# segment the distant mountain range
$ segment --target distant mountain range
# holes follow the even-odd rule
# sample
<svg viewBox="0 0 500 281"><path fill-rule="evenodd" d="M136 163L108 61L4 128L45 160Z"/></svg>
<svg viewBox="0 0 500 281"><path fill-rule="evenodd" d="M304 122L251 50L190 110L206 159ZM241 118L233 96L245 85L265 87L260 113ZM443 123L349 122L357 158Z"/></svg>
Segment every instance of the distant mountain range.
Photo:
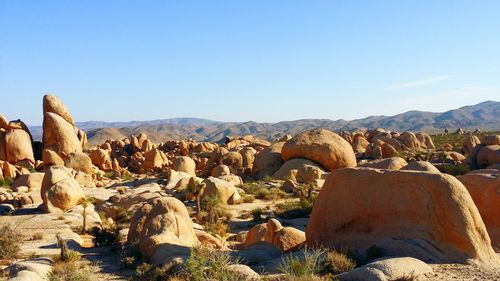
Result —
<svg viewBox="0 0 500 281"><path fill-rule="evenodd" d="M307 119L274 123L240 122L221 122L196 118L179 118L148 121L110 122L95 121L77 122L77 126L87 132L90 143L94 145L102 143L108 139L119 139L127 137L133 134L145 133L155 142L163 142L168 140L190 138L201 141L219 142L227 136L240 136L250 134L267 139L275 139L287 134L295 135L302 131L317 128L324 128L336 131L351 131L361 128L371 129L380 127L395 131L406 131L441 132L445 129L453 131L459 128L471 130L478 128L482 130L500 130L500 102L492 101L487 101L475 105L467 106L441 113L418 111L411 111L393 116L371 116L366 118L348 121L347 120ZM42 131L41 126L34 126L29 128L35 139L41 139Z"/></svg>

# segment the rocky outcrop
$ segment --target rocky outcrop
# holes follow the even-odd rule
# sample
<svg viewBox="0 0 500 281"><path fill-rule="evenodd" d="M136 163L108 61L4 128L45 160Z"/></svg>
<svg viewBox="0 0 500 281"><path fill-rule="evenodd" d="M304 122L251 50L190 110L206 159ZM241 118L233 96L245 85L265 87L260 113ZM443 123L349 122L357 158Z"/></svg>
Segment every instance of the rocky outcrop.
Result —
<svg viewBox="0 0 500 281"><path fill-rule="evenodd" d="M345 247L362 254L369 248L375 246L381 248L385 255L398 256L411 256L425 261L446 262L464 262L473 261L500 265L500 261L494 252L485 226L479 212L467 190L457 179L449 175L415 171L402 171L380 170L365 168L338 169L329 176L315 202L306 231L307 243L311 245L321 244L330 247L340 248Z"/></svg>

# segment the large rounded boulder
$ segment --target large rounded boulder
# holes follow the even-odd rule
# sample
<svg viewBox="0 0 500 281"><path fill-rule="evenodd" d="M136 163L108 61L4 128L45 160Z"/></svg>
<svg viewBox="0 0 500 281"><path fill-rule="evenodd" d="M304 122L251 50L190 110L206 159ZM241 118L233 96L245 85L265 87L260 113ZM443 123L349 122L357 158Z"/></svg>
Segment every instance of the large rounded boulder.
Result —
<svg viewBox="0 0 500 281"><path fill-rule="evenodd" d="M478 167L481 168L486 168L487 166L496 164L500 163L500 145L492 145L488 146L481 147L476 156Z"/></svg>
<svg viewBox="0 0 500 281"><path fill-rule="evenodd" d="M363 255L371 248L376 247L386 256L408 256L431 262L468 262L473 261L500 265L500 261L491 247L489 235L478 210L467 190L462 183L450 175L416 171L396 171L365 168L353 168L334 171L327 179L315 202L306 230L307 244L312 245L322 245L339 249L346 248Z"/></svg>
<svg viewBox="0 0 500 281"><path fill-rule="evenodd" d="M42 180L41 195L43 202L42 209L46 212L56 212L65 211L74 207L81 203L84 200L85 196L78 182L74 179L72 170L63 166L57 165L49 167Z"/></svg>
<svg viewBox="0 0 500 281"><path fill-rule="evenodd" d="M199 245L198 239L193 229L192 221L184 204L176 198L170 197L163 197L149 201L136 211L132 219L130 228L127 239L129 244L133 244L137 243L142 257L152 264L163 265L171 262L176 259L184 259L188 257L191 248Z"/></svg>
<svg viewBox="0 0 500 281"><path fill-rule="evenodd" d="M6 160L11 163L16 163L23 160L27 160L33 163L35 162L31 138L30 134L26 131L21 129L16 129L14 130L10 130L5 133L5 148Z"/></svg>
<svg viewBox="0 0 500 281"><path fill-rule="evenodd" d="M305 158L316 162L328 171L332 171L340 168L356 166L356 157L350 144L344 139L335 133L324 129L317 129L301 133L285 143L282 150L282 158L286 161L293 158Z"/></svg>
<svg viewBox="0 0 500 281"><path fill-rule="evenodd" d="M195 161L191 158L187 156L178 156L173 159L172 167L175 171L187 173L191 175L196 176L196 165Z"/></svg>
<svg viewBox="0 0 500 281"><path fill-rule="evenodd" d="M71 168L78 172L82 172L90 175L94 173L93 168L92 160L91 159L87 154L81 152L79 153L73 153L69 154L67 158L64 161L64 165L69 168Z"/></svg>

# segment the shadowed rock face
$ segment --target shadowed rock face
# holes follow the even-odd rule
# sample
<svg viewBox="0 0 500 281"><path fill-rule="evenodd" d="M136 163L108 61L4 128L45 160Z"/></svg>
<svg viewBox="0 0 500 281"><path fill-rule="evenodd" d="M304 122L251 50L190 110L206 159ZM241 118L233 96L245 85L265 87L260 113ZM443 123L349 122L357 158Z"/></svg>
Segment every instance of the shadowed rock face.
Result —
<svg viewBox="0 0 500 281"><path fill-rule="evenodd" d="M321 244L329 247L346 248L364 254L367 249L375 245L381 248L385 255L416 257L425 261L444 262L466 262L472 260L499 265L500 263L490 244L490 239L478 210L466 189L456 178L448 175L417 171L395 171L364 168L352 168L335 170L327 179L315 203L306 231L307 243L311 245Z"/></svg>

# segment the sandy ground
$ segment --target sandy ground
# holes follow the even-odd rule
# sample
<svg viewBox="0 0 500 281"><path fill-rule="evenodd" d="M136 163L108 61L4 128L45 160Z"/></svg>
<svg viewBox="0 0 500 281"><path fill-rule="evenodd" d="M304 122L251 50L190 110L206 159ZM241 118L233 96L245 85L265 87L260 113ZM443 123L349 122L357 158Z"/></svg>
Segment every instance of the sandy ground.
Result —
<svg viewBox="0 0 500 281"><path fill-rule="evenodd" d="M500 281L500 267L489 267L474 265L452 264L432 264L431 266L433 269L434 273L422 279L423 280L443 280L466 281ZM500 259L500 252L499 254L498 254Z"/></svg>

